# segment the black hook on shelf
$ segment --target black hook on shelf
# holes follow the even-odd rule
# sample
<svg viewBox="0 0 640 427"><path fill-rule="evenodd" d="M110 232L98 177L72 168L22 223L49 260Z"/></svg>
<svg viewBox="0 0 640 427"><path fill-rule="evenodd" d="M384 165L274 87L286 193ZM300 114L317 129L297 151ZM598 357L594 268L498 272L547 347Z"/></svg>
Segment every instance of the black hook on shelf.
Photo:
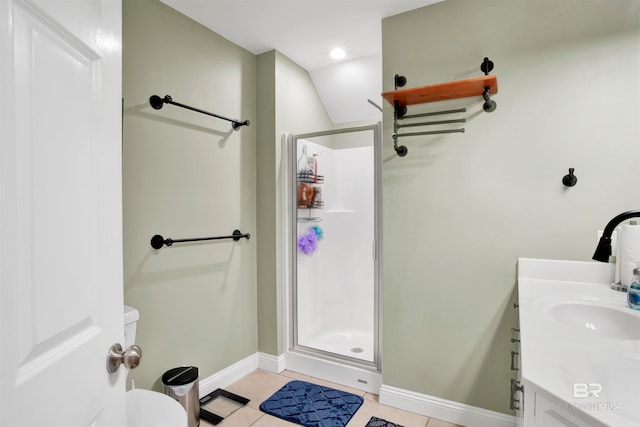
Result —
<svg viewBox="0 0 640 427"><path fill-rule="evenodd" d="M486 86L482 94L483 98L485 101L483 105L483 110L488 113L492 112L496 110L497 106L496 102L490 99L490 87Z"/></svg>
<svg viewBox="0 0 640 427"><path fill-rule="evenodd" d="M398 134L399 126L397 120L401 118L406 114L407 110L407 106L399 106L398 101L394 101L394 132L392 137L394 142L394 149L399 157L405 157L408 153L408 148L405 146L398 146ZM397 87L397 79L402 76L395 75L396 85ZM402 85L406 84L406 78L403 77L404 81Z"/></svg>
<svg viewBox="0 0 640 427"><path fill-rule="evenodd" d="M407 112L407 106L398 104L398 101L394 101L394 111L395 117L399 119L405 116ZM407 82L407 77L396 74L394 76L394 87L396 91L400 87L404 87Z"/></svg>
<svg viewBox="0 0 640 427"><path fill-rule="evenodd" d="M494 67L494 63L487 57L486 56L480 66L481 71L486 75L487 75L492 71Z"/></svg>
<svg viewBox="0 0 640 427"><path fill-rule="evenodd" d="M394 149L399 157L405 157L408 153L408 149L406 146L402 145L403 146L398 146L397 141L398 140L394 140Z"/></svg>
<svg viewBox="0 0 640 427"><path fill-rule="evenodd" d="M562 180L563 185L567 186L565 187L570 187L575 186L577 182L577 178L574 174L574 168L569 168L569 174L565 175Z"/></svg>
<svg viewBox="0 0 640 427"><path fill-rule="evenodd" d="M496 102L490 99L490 87L485 87L482 95L484 100L483 109L486 112L492 112L496 110L497 106ZM486 75L487 75L492 71L494 67L494 63L486 56L480 66L480 70Z"/></svg>
<svg viewBox="0 0 640 427"><path fill-rule="evenodd" d="M406 85L407 81L406 77L396 74L394 76L394 80L395 90L399 89L397 88L399 87L403 87Z"/></svg>
<svg viewBox="0 0 640 427"><path fill-rule="evenodd" d="M403 157L408 154L408 150L406 146L399 146L397 141L398 135L398 125L397 120L402 118L406 115L407 111L407 107L403 105L399 105L397 99L394 103L394 132L393 136L394 144L394 149L399 157ZM394 76L394 86L395 90L406 85L407 81L406 77L396 74Z"/></svg>

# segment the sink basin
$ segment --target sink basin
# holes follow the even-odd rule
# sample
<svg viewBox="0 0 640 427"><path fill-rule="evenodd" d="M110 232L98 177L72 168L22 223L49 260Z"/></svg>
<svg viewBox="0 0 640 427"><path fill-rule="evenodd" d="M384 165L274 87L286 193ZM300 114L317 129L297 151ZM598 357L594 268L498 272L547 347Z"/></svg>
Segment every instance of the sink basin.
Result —
<svg viewBox="0 0 640 427"><path fill-rule="evenodd" d="M595 298L591 299L587 298L581 299L572 298L568 299L555 298L539 300L533 306L549 318L560 324L566 325L581 329L605 338L620 340L640 340L640 313L636 314L622 302Z"/></svg>

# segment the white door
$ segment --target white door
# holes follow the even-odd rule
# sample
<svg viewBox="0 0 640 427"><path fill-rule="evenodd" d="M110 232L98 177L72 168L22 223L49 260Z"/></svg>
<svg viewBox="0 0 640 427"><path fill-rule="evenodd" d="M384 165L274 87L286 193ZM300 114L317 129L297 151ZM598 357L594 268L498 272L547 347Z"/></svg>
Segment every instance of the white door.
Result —
<svg viewBox="0 0 640 427"><path fill-rule="evenodd" d="M123 321L121 176L121 0L0 0L0 344L0 427L32 426L45 427L124 426L126 422L124 387L125 370L107 374L106 357L111 344L123 342Z"/></svg>

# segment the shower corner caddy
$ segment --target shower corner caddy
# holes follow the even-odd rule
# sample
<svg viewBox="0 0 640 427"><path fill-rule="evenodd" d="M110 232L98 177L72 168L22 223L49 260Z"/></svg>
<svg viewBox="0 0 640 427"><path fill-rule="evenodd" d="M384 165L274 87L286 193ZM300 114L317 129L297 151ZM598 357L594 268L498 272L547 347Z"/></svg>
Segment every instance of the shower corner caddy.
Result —
<svg viewBox="0 0 640 427"><path fill-rule="evenodd" d="M298 214L297 222L320 222L323 218L311 216L311 209L324 209L324 202L319 200L302 200L299 194L298 195L297 206L299 210L304 210L309 213L307 217L300 217ZM310 184L324 184L324 176L315 174L311 172L303 171L297 173L298 188L301 183Z"/></svg>
<svg viewBox="0 0 640 427"><path fill-rule="evenodd" d="M406 89L397 89L405 86L407 82L406 77L397 74L393 77L395 90L382 93L382 97L388 101L394 108L394 131L392 137L394 141L394 149L400 158L406 156L408 152L407 146L398 146L398 138L413 136L452 133L464 133L466 129L460 128L426 131L403 133L399 133L400 128L459 123L467 122L465 118L432 121L415 123L399 124L399 120L423 117L466 112L466 108L438 111L419 114L407 115L407 106L426 103L477 96L481 96L484 100L483 109L487 112L493 112L498 105L489 96L498 92L497 77L488 73L494 69L494 63L486 56L480 66L480 70L484 72L484 76Z"/></svg>

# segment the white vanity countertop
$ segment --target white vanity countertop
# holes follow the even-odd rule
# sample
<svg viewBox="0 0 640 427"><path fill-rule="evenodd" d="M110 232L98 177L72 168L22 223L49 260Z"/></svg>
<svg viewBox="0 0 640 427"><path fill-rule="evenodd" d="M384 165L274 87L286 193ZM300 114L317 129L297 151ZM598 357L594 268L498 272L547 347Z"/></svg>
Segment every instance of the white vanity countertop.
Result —
<svg viewBox="0 0 640 427"><path fill-rule="evenodd" d="M627 313L640 319L640 312L629 308L626 301L626 294L609 288L614 276L614 264L594 262L560 261L520 258L518 262L518 280L522 377L566 403L565 409L580 413L581 418L589 417L606 425L617 427L640 427L640 339L613 338L593 331L598 326L587 324L582 327L554 320L548 314L549 308L572 301L591 306L603 305L621 311L621 318L627 318ZM599 395L599 399L591 393L588 398L582 397L585 387ZM574 397L574 384L578 384L578 396ZM568 316L567 323L576 319ZM599 384L602 388L598 394Z"/></svg>

